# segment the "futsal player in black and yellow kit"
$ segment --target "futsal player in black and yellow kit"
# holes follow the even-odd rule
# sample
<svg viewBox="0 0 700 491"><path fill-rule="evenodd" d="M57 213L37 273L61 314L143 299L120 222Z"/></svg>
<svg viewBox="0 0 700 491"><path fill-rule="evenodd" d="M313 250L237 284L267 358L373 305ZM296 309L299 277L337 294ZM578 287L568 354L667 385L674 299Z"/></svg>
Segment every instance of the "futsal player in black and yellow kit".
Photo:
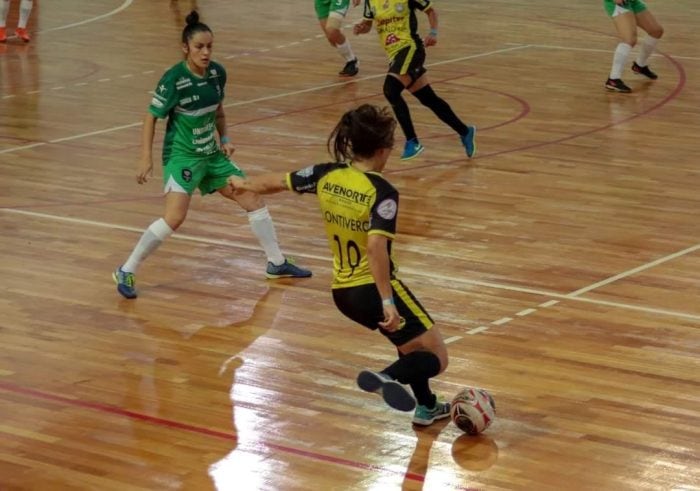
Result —
<svg viewBox="0 0 700 491"><path fill-rule="evenodd" d="M430 0L364 0L364 19L354 26L354 34L361 34L369 32L374 22L382 45L390 60L389 70L385 80L383 90L386 98L391 105L406 138L406 142L401 160L413 159L425 149L417 138L408 107L401 94L405 88L458 134L469 158L476 154L476 126L464 124L455 114L448 103L438 96L430 86L424 65L426 56L425 47L437 44L438 28L438 15ZM416 16L416 10L422 11L427 15L430 26L429 34L422 40L418 33L418 22Z"/></svg>
<svg viewBox="0 0 700 491"><path fill-rule="evenodd" d="M387 110L366 104L345 113L329 137L328 146L336 162L313 165L292 173L267 174L248 178L232 177L228 180L234 189L266 194L287 190L303 193L315 193L318 197L329 245L332 251L334 273L332 291L336 306L347 317L372 330L377 329L397 347L399 359L379 372L364 370L358 375L357 384L365 391L381 393L387 404L396 409L404 411L415 410L413 422L419 425L428 425L449 415L449 404L438 401L429 386L429 379L444 371L448 362L448 355L442 336L430 316L406 286L398 279L392 253L392 245L396 233L399 193L381 174L393 148L395 121ZM415 397L404 387L409 384Z"/></svg>

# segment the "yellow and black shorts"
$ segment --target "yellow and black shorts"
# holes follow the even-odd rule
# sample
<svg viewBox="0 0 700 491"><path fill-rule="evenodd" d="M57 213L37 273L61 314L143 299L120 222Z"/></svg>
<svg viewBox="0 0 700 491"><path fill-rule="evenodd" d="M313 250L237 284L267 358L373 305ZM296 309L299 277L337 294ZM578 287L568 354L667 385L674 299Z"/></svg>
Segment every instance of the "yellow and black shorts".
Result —
<svg viewBox="0 0 700 491"><path fill-rule="evenodd" d="M334 302L339 310L348 318L372 330L377 329L396 346L400 346L424 333L434 325L434 321L416 298L404 284L399 279L393 279L391 282L395 304L398 311L403 320L401 328L394 332L387 332L379 326L379 322L383 321L384 317L381 297L374 283L364 285L342 288L336 288L332 290Z"/></svg>
<svg viewBox="0 0 700 491"><path fill-rule="evenodd" d="M426 56L424 47L419 44L413 44L407 46L396 53L396 55L390 60L388 72L398 75L404 75L408 74L414 82L428 71L424 66Z"/></svg>

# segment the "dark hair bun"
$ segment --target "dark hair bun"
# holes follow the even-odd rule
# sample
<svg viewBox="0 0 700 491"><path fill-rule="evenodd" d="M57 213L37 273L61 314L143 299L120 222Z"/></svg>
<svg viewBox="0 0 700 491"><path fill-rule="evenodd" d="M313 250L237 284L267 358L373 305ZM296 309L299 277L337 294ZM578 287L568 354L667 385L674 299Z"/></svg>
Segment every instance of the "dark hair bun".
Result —
<svg viewBox="0 0 700 491"><path fill-rule="evenodd" d="M192 10L188 15L186 18L186 21L187 25L194 25L199 23L199 15L197 11L196 10Z"/></svg>

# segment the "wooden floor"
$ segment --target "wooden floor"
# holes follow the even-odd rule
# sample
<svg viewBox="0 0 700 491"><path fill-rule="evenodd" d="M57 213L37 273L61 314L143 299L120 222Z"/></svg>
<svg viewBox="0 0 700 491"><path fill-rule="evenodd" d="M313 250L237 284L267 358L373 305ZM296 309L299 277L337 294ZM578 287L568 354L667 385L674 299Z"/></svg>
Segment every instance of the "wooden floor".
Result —
<svg viewBox="0 0 700 491"><path fill-rule="evenodd" d="M140 299L128 302L117 295L109 274L126 258L142 230L163 212L159 178L138 187L134 169L140 153L141 121L160 74L180 58L179 38L185 15L194 3L216 34L215 56L229 71L226 107L238 163L249 173L289 170L326 160L325 137L343 111L362 102L384 104L381 86L387 64L375 34L350 38L361 64L360 75L348 82L335 76L343 62L320 35L311 1L38 0L31 18L29 46L11 38L0 50L0 490L500 490L700 490L700 32L700 6L696 0L647 1L667 32L651 64L661 77L652 83L624 74L634 94L609 94L603 89L616 39L599 1L554 3L543 0L439 0L440 42L427 53L432 86L467 121L479 125L479 157L468 162L456 137L415 100L408 100L426 151L408 164L392 159L387 174L402 193L397 251L404 279L433 315L449 343L451 366L433 385L447 399L465 385L486 387L497 400L497 422L481 437L467 437L450 423L412 429L409 415L392 411L353 384L358 369L382 367L394 358L394 350L381 337L342 318L329 298L330 263L315 199L284 194L267 198L284 251L315 271L313 279L270 282L263 277L265 261L241 211L218 197L196 198L186 224L139 270ZM13 33L19 1L13 1L8 26Z"/></svg>

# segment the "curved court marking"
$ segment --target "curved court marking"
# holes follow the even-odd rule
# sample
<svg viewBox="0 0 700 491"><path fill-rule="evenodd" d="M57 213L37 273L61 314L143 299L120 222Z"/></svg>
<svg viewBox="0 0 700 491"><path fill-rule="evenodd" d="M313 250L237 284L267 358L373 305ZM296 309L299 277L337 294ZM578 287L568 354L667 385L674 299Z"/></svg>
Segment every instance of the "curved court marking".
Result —
<svg viewBox="0 0 700 491"><path fill-rule="evenodd" d="M119 7L107 13L81 21L61 26L38 31L38 33L44 33L62 30L80 26L110 17L128 8L132 4L134 0L124 0L123 4Z"/></svg>
<svg viewBox="0 0 700 491"><path fill-rule="evenodd" d="M303 89L275 94L247 100L234 102L222 105L226 108L242 106L309 93L315 92L359 82L387 76L383 71L381 74L373 75L348 81L339 82ZM0 150L0 154L9 153L68 141L72 141L97 135L109 133L131 128L142 126L143 121L113 127L52 140L8 148L4 150ZM441 62L436 62L441 64L458 62L517 50L527 48L528 44L527 45L512 47L452 59ZM285 113L277 115L282 117ZM433 66L431 63L425 66Z"/></svg>

